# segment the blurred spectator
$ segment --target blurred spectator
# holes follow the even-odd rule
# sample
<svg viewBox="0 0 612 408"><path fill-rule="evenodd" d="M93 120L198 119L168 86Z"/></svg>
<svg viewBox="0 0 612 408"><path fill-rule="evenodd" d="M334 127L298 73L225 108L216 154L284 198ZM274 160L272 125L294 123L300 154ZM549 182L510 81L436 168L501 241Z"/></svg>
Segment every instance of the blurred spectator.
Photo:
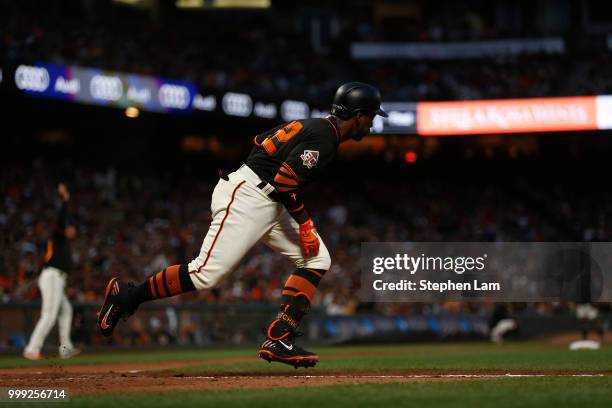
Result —
<svg viewBox="0 0 612 408"><path fill-rule="evenodd" d="M517 173L503 185L491 183L485 178L462 182L464 176L414 178L408 183L392 177L379 177L374 170L359 175L364 194L352 195L350 186L343 185L342 175L316 187L310 197L325 197L325 202L315 201L308 204L315 218L326 217L316 223L332 254L333 264L321 283L314 300L314 306L322 306L331 313L348 314L355 312L360 281L359 255L361 243L371 241L553 241L609 240L612 232L611 218L612 194L603 191L573 194L581 185L535 178ZM103 171L75 167L73 200L82 230L73 250L76 267L70 297L86 302L100 302L103 282L111 276L120 275L126 279L141 281L150 271L161 269L155 265L182 262L197 254L210 219L208 191L216 180L178 174L182 182L162 182L154 174L114 171L116 182L111 190L114 200L108 201L105 193L98 193L95 181ZM4 301L36 299L36 281L44 248L46 226L53 222L53 214L48 211L54 193L46 187L48 178L55 172L53 163L37 160L34 166L12 166L0 180L5 195L0 207L5 242L3 269L0 281ZM247 256L234 272L231 280L225 280L217 290L191 293L179 298L171 298L167 302L206 302L229 303L264 302L277 298L284 281L292 269L290 262L259 244ZM327 208L327 202L342 203ZM377 305L382 310L393 305ZM179 336L176 326L172 337Z"/></svg>

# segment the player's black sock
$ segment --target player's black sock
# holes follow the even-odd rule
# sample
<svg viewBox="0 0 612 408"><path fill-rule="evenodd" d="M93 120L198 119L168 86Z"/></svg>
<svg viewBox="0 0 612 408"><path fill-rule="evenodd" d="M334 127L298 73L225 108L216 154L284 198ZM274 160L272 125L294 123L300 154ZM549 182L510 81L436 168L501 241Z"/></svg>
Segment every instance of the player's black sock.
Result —
<svg viewBox="0 0 612 408"><path fill-rule="evenodd" d="M280 317L283 312L279 313L279 317L270 324L266 333L268 337L275 340L284 338L294 332L297 326L297 322L286 319L287 315L284 319Z"/></svg>
<svg viewBox="0 0 612 408"><path fill-rule="evenodd" d="M139 285L134 287L130 293L130 300L133 306L136 306L147 301L169 297L195 290L194 286L189 275L188 269L186 264L181 264L168 267L152 276Z"/></svg>
<svg viewBox="0 0 612 408"><path fill-rule="evenodd" d="M326 270L299 268L288 279L283 289L280 311L276 318L270 325L268 331L269 336L279 337L289 330L295 331L304 315L308 312L311 300L322 277Z"/></svg>
<svg viewBox="0 0 612 408"><path fill-rule="evenodd" d="M308 311L310 307L310 303L309 299L302 295L297 295L299 296L287 297L283 296L283 300L280 308L280 312L285 314L291 319L299 323L303 317Z"/></svg>

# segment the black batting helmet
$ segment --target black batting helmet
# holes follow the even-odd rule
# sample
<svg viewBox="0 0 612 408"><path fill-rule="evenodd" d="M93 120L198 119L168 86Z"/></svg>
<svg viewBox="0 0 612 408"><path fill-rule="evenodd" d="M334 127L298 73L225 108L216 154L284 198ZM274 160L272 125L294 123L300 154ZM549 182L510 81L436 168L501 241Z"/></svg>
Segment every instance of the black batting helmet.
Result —
<svg viewBox="0 0 612 408"><path fill-rule="evenodd" d="M340 86L336 92L333 102L331 113L336 116L345 119L349 118L361 111L370 112L385 117L389 115L380 108L381 100L380 92L374 87L368 84L360 82L349 82Z"/></svg>

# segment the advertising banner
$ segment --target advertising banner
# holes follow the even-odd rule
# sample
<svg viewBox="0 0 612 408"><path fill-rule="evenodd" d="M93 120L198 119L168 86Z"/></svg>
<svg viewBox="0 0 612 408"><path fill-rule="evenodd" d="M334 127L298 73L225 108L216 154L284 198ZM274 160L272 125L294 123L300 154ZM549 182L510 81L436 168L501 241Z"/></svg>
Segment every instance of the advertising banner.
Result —
<svg viewBox="0 0 612 408"><path fill-rule="evenodd" d="M19 91L28 96L72 102L122 108L134 107L151 112L189 114L195 112L205 112L241 118L258 118L276 121L288 121L313 117L325 117L330 112L300 100L262 100L246 93L228 92L221 94L212 94L201 91L191 82L74 66L40 63L29 65L22 64L13 69L0 71L0 79L2 86L11 81ZM417 134L425 136L460 135L612 129L612 95L594 96L439 102L382 102L382 108L389 113L389 118L375 117L372 129L372 134Z"/></svg>
<svg viewBox="0 0 612 408"><path fill-rule="evenodd" d="M456 101L452 102L423 102L418 104L417 111L417 125L418 133L422 135L455 135L536 132L591 130L599 129L601 125L609 126L609 116L612 111L612 104L598 103L598 97L590 96L580 97L540 98L495 100Z"/></svg>
<svg viewBox="0 0 612 408"><path fill-rule="evenodd" d="M193 98L195 94L195 86L189 82L146 76L79 67L40 63L32 65L20 65L16 68L14 76L15 85L24 93L29 96L57 99L68 101L99 105L121 107L135 106L147 111L160 112L185 113L191 112Z"/></svg>

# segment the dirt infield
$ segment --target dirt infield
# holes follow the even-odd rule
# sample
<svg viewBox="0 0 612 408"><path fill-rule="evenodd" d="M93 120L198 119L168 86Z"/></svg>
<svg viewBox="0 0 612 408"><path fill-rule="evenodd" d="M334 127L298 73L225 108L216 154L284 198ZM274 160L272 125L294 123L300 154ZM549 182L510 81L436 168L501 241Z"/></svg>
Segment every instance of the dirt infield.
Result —
<svg viewBox="0 0 612 408"><path fill-rule="evenodd" d="M500 370L445 371L435 370L405 370L333 372L314 369L300 369L291 374L258 372L249 373L187 372L181 373L181 369L204 364L203 360L178 360L176 361L85 365L53 366L7 369L0 369L3 387L61 387L69 389L72 395L106 394L111 393L216 390L225 390L249 388L261 389L349 384L466 381L514 377L564 376L608 376L612 373L597 373L577 371L548 371L544 372L530 371L511 372ZM206 360L206 365L259 361L255 358L229 358Z"/></svg>

